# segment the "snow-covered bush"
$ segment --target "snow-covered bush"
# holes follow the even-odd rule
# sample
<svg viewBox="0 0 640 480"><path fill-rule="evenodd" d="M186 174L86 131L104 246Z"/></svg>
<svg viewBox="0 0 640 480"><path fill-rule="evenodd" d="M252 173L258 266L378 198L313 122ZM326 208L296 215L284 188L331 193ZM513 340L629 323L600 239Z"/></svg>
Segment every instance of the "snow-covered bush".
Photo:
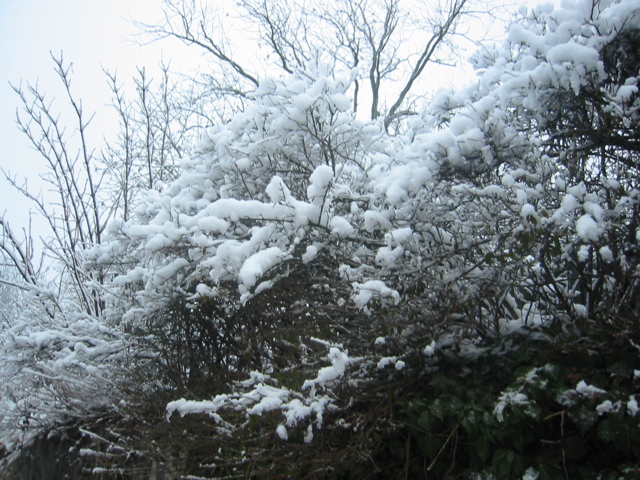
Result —
<svg viewBox="0 0 640 480"><path fill-rule="evenodd" d="M0 324L0 353L2 360L0 367L1 382L0 407L3 413L0 419L0 445L9 451L26 444L37 435L63 421L83 418L120 400L127 381L123 367L136 356L119 328L81 312L62 311L55 301L55 292L32 289L23 293L23 310Z"/></svg>
<svg viewBox="0 0 640 480"><path fill-rule="evenodd" d="M618 320L635 318L636 264L630 254L636 247L637 188L635 119L637 108L635 76L622 80L608 45L635 29L636 2L601 4L579 2L568 8L539 7L515 20L504 44L482 49L473 59L480 75L478 82L460 93L440 92L428 111L407 121L401 133L388 135L382 122L357 120L346 95L354 78L335 78L330 60L320 54L285 79L263 78L245 109L226 124L210 128L199 147L199 154L185 163L183 174L163 192L153 192L137 207L135 220L111 227L112 240L88 253L95 266L128 265L114 275L110 288L118 298L130 297L129 305L119 304L126 322L155 322L175 300L192 309L211 301L221 318L232 318L288 276L323 261L351 292L333 300L372 315L371 340L386 332L401 337L413 331L410 348L423 348L431 343L436 319L440 321L438 334L463 334L484 339L501 335L521 325L537 325L553 318L566 321L616 314ZM228 345L233 340L219 337L210 341ZM222 337L233 327L222 321ZM309 309L310 316L324 314Z"/></svg>
<svg viewBox="0 0 640 480"><path fill-rule="evenodd" d="M284 80L265 78L253 95L253 102L227 124L209 129L200 147L200 153L186 163L183 175L163 192L154 192L138 207L136 221L114 226L115 241L92 252L95 264L109 264L113 254L133 266L114 279L114 287L136 293L130 314L155 311L173 298L216 298L243 304L293 269L309 263L321 251L336 259L339 273L353 286L352 301L364 310L373 298L389 305L424 297L427 305L445 293L463 308L468 326L487 321L524 320L523 307L537 323L541 314L577 316L605 311L630 293L634 283L620 284L633 266L625 255L635 244L636 180L634 139L634 78L624 79L624 85L611 86L618 74L608 73L602 58L605 46L634 26L631 3L603 7L550 10L546 7L522 16L511 28L506 44L482 50L474 59L481 74L479 82L461 93L440 93L427 113L407 121L404 133L390 137L379 123L356 120L346 94L353 79L333 77L331 65L319 56ZM494 335L503 327L492 325Z"/></svg>
<svg viewBox="0 0 640 480"><path fill-rule="evenodd" d="M130 370L144 372L144 393L163 392L169 420L177 423L177 415L207 414L219 438L241 437L255 427L259 433L247 441L256 456L265 451L258 415L278 441L309 443L318 435L352 436L352 429L370 432L359 448L377 449L373 410L379 414L385 435L395 435L394 406L374 402L387 387L399 398L411 390L412 379L423 379L458 351L467 362L486 354L495 340L508 352L508 336L553 324L557 335L597 334L605 326L617 342L621 331L637 338L639 246L638 71L623 54L634 49L640 26L640 1L594 2L579 0L556 9L548 5L520 12L502 44L484 47L473 58L479 80L460 92L441 91L424 113L406 117L392 134L382 118L364 122L357 117L348 94L358 76L339 77L331 57L318 52L282 78L263 78L231 120L208 129L192 158L184 161L181 175L164 189L149 191L129 220L111 223L106 240L83 253L86 269L95 268L104 279L104 320L138 348ZM512 410L538 417L518 374L514 384L491 392L496 416L492 428ZM421 447L435 463L444 444L429 439ZM535 474L503 448L514 472ZM458 427L434 435L457 435ZM453 406L444 415L459 419Z"/></svg>

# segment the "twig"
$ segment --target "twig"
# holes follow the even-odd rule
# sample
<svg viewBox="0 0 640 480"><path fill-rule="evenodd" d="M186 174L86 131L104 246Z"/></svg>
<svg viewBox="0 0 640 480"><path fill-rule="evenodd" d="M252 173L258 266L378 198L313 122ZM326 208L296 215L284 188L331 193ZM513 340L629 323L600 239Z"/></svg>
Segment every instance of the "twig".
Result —
<svg viewBox="0 0 640 480"><path fill-rule="evenodd" d="M431 470L446 447L453 436L457 432L459 425L460 424L456 424L456 426L454 427L441 448L432 462L427 469L427 471L431 471Z"/></svg>

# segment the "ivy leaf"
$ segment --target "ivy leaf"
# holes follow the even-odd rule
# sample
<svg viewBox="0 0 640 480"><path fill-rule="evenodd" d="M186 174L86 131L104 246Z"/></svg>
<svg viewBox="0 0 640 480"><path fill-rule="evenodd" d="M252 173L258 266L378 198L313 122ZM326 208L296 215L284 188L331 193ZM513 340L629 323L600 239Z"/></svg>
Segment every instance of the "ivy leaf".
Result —
<svg viewBox="0 0 640 480"><path fill-rule="evenodd" d="M484 463L488 459L490 454L492 445L487 435L483 434L478 436L476 442L475 447L476 445L476 451L478 455Z"/></svg>
<svg viewBox="0 0 640 480"><path fill-rule="evenodd" d="M599 423L597 430L598 436L601 440L609 442L613 442L617 437L616 432L611 423L612 423L610 419L605 419Z"/></svg>
<svg viewBox="0 0 640 480"><path fill-rule="evenodd" d="M561 468L557 465L551 463L543 462L537 467L539 474L539 480L565 480L565 477Z"/></svg>
<svg viewBox="0 0 640 480"><path fill-rule="evenodd" d="M444 420L445 414L445 408L441 399L439 398L438 398L432 402L430 410L433 415L440 420Z"/></svg>
<svg viewBox="0 0 640 480"><path fill-rule="evenodd" d="M428 411L424 411L418 419L418 423L420 427L427 431L431 433L436 433L442 430L442 422L436 418Z"/></svg>
<svg viewBox="0 0 640 480"><path fill-rule="evenodd" d="M463 428L469 437L473 438L477 436L482 428L481 421L482 423L482 414L477 410L472 408L467 410L461 419L460 423Z"/></svg>
<svg viewBox="0 0 640 480"><path fill-rule="evenodd" d="M506 449L499 449L494 454L492 460L492 465L494 473L497 478L519 478L524 472L524 462L522 457L512 450Z"/></svg>
<svg viewBox="0 0 640 480"><path fill-rule="evenodd" d="M444 442L444 439L436 435L430 434L426 434L418 436L418 444L421 449L427 456L429 460L433 460L441 449Z"/></svg>

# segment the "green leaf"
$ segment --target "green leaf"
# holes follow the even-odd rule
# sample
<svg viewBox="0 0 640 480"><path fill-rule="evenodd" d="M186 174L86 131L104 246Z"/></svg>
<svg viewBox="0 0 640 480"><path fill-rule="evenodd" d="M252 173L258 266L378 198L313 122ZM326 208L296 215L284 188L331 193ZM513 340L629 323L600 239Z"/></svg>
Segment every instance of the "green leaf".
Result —
<svg viewBox="0 0 640 480"><path fill-rule="evenodd" d="M441 437L431 434L426 434L418 436L418 444L421 449L431 461L434 459L442 447L445 440Z"/></svg>
<svg viewBox="0 0 640 480"><path fill-rule="evenodd" d="M430 379L429 385L439 393L448 393L462 391L463 389L462 385L451 376L446 375L442 374L436 374Z"/></svg>
<svg viewBox="0 0 640 480"><path fill-rule="evenodd" d="M526 414L531 418L538 421L542 420L544 416L543 414L543 410L542 409L537 403L531 402L526 408Z"/></svg>
<svg viewBox="0 0 640 480"><path fill-rule="evenodd" d="M514 431L512 436L511 437L511 442L512 440L514 446L517 451L523 451L526 443L527 443L525 438L521 429L517 429L519 430Z"/></svg>
<svg viewBox="0 0 640 480"><path fill-rule="evenodd" d="M490 252L489 252L487 253L486 253L484 258L485 262L489 265L492 265L494 260L494 254Z"/></svg>
<svg viewBox="0 0 640 480"><path fill-rule="evenodd" d="M457 418L461 415L465 408L465 404L461 398L455 395L447 394L440 397L442 409L444 414L447 415L447 414Z"/></svg>
<svg viewBox="0 0 640 480"><path fill-rule="evenodd" d="M492 467L497 478L503 479L512 478L519 478L524 473L525 467L525 463L522 456L511 450L507 449L498 449L494 454L492 460Z"/></svg>
<svg viewBox="0 0 640 480"><path fill-rule="evenodd" d="M440 420L444 420L445 414L445 407L441 399L439 398L438 398L432 402L430 410L433 415Z"/></svg>
<svg viewBox="0 0 640 480"><path fill-rule="evenodd" d="M492 460L492 466L495 476L502 479L511 478L511 473L514 460L514 454L511 450L503 449L499 449L495 451Z"/></svg>
<svg viewBox="0 0 640 480"><path fill-rule="evenodd" d="M424 411L418 419L418 423L420 427L427 431L431 433L439 433L442 429L442 422L432 415L429 411Z"/></svg>
<svg viewBox="0 0 640 480"><path fill-rule="evenodd" d="M482 416L483 422L484 434L492 441L498 443L502 441L507 434L505 431L503 424L499 422L492 412L484 412Z"/></svg>
<svg viewBox="0 0 640 480"><path fill-rule="evenodd" d="M620 438L620 433L611 419L605 419L599 423L597 429L598 437L602 440L608 442L613 442Z"/></svg>
<svg viewBox="0 0 640 480"><path fill-rule="evenodd" d="M547 463L542 463L537 467L539 474L539 480L565 480L564 474L560 466L555 464Z"/></svg>
<svg viewBox="0 0 640 480"><path fill-rule="evenodd" d="M482 414L477 410L472 408L467 410L461 419L460 423L462 427L468 436L472 438L476 437L482 429Z"/></svg>
<svg viewBox="0 0 640 480"><path fill-rule="evenodd" d="M477 437L475 448L476 446L476 451L483 462L487 460L490 454L492 445L489 439L486 435L482 434Z"/></svg>

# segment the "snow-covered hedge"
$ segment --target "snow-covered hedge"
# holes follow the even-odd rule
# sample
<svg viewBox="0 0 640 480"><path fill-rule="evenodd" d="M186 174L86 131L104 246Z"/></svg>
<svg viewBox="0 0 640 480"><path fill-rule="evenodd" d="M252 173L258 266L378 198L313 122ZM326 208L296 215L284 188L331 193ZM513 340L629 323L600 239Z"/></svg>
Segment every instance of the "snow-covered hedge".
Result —
<svg viewBox="0 0 640 480"><path fill-rule="evenodd" d="M483 353L476 345L525 327L536 327L551 322L605 322L620 330L637 322L638 298L639 195L638 74L612 52L612 45L623 52L640 28L640 1L594 2L579 0L555 9L549 4L530 11L522 10L502 44L482 48L473 58L479 81L459 92L438 92L428 110L405 120L393 135L386 131L383 120L364 122L353 113L348 95L354 78L336 78L329 55L318 54L306 67L284 78L263 78L249 103L227 123L209 128L195 156L184 161L182 174L162 191L149 191L130 221L112 223L108 240L85 253L87 265L107 273L105 318L128 332L178 335L185 330L165 326L210 309L205 319L222 334L208 338L214 342L241 342L250 337L260 358L241 372L242 347L221 364L235 381L227 381L205 401L177 400L168 404L168 414L210 413L218 423L225 408L255 416L271 410L283 414L276 433L285 440L288 429L304 419L309 441L327 411L338 408L337 386L374 380L380 371L407 372L405 360L420 351L426 357L464 337L461 350ZM294 292L295 304L277 308L307 311L309 332L298 317L288 346L304 352L283 370L272 362L274 330L253 320L275 314L258 300L284 284L295 272L311 290ZM326 326L326 352L306 357L306 341ZM65 362L100 346L65 343ZM314 281L312 268L321 266L339 287ZM305 302L314 288L327 292L315 311ZM337 319L331 304L372 321ZM30 340L5 331L5 337L13 352ZM305 378L289 377L285 386L273 379L299 367ZM348 351L350 341L361 349L353 359ZM172 317L176 305L192 313ZM323 326L316 319L324 316L333 320Z"/></svg>
<svg viewBox="0 0 640 480"><path fill-rule="evenodd" d="M410 308L417 329L438 314L445 322L447 335L459 327L472 336L495 337L524 325L538 325L550 319L596 318L616 312L623 321L635 307L636 264L629 254L637 244L638 181L636 163L637 78L625 78L619 85L612 60L603 61L604 49L623 33L638 28L638 1L619 3L575 2L557 10L548 5L521 14L511 27L504 44L481 49L473 58L480 80L461 92L439 92L428 111L407 120L402 130L392 135L385 131L383 122L357 120L347 95L353 78L335 78L329 56L317 55L304 70L282 79L265 78L250 103L228 123L210 128L199 146L199 154L185 162L183 174L162 192L153 192L137 207L135 220L111 226L111 240L89 252L88 259L101 267L112 267L114 298L130 298L129 303L115 302L127 321L150 317L178 298L193 302L209 300L237 309L293 271L314 263L321 253L334 260L338 275L353 288L349 298L335 298L371 314L377 306Z"/></svg>

